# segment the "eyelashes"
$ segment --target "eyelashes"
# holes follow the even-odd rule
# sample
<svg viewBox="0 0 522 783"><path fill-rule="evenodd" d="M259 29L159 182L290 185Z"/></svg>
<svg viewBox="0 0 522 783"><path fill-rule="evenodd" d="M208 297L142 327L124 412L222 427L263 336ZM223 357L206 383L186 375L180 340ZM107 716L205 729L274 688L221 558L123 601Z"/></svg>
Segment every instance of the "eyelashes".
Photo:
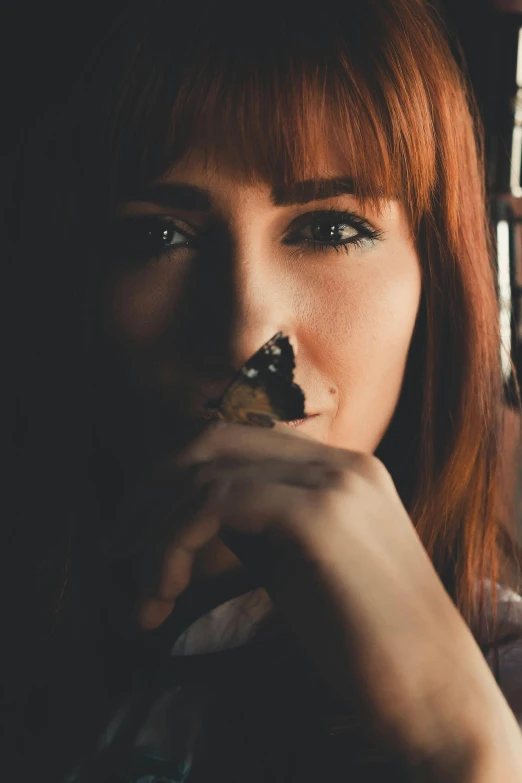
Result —
<svg viewBox="0 0 522 783"><path fill-rule="evenodd" d="M168 217L152 215L143 215L119 220L109 226L105 237L110 255L120 261L137 262L144 262L154 259L159 262L164 256L169 256L179 248L196 247L198 236L183 223Z"/></svg>
<svg viewBox="0 0 522 783"><path fill-rule="evenodd" d="M150 215L125 218L116 222L109 228L108 237L111 253L121 260L136 261L162 260L166 255L169 259L182 248L192 248L200 251L211 246L211 242L205 232L197 233L185 223L166 216ZM293 221L282 241L285 246L293 248L297 254L301 255L303 250L325 253L332 250L337 253L370 246L382 238L383 232L355 213L331 209L312 212L302 215Z"/></svg>
<svg viewBox="0 0 522 783"><path fill-rule="evenodd" d="M295 245L299 253L303 246L322 253L332 249L338 253L342 250L349 254L351 248L361 248L367 245L372 245L383 237L383 232L374 227L360 216L352 212L341 211L332 209L313 212L299 217L292 225L293 231L283 240L284 244ZM308 228L314 229L308 237L304 236ZM326 236L320 237L323 232Z"/></svg>

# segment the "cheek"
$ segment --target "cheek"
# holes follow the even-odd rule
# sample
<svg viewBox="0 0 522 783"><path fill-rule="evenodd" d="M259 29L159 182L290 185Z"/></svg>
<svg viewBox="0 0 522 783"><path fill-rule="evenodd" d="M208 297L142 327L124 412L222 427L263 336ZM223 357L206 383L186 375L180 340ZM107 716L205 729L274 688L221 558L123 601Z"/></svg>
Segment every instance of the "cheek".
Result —
<svg viewBox="0 0 522 783"><path fill-rule="evenodd" d="M373 264L369 273L352 280L348 286L331 287L324 293L330 306L321 308L326 317L321 331L325 335L323 356L327 356L329 365L326 370L339 390L337 411L330 435L331 444L368 452L374 451L388 426L399 399L410 345L420 304L421 292L421 272L417 257L412 251L401 256L400 262L386 263L389 259L374 259L382 263Z"/></svg>
<svg viewBox="0 0 522 783"><path fill-rule="evenodd" d="M309 298L307 305L301 307L302 315L307 322L315 324L315 329L325 337L324 342L330 344L338 355L337 360L344 358L339 364L349 371L355 358L364 366L370 356L393 354L407 350L419 308L421 292L421 274L419 262L413 250L406 250L398 261L386 254L379 255L375 254L370 263L362 263L348 274L323 278L320 285L314 284L315 294L313 307Z"/></svg>
<svg viewBox="0 0 522 783"><path fill-rule="evenodd" d="M386 365L395 365L408 351L420 303L421 289L420 271L414 263L400 270L398 274L388 276L382 280L378 280L361 295L359 313L360 337L364 352L368 359L373 356L378 357Z"/></svg>
<svg viewBox="0 0 522 783"><path fill-rule="evenodd" d="M158 268L151 267L123 276L116 276L109 280L106 287L104 316L106 330L120 337L138 341L149 341L159 337L167 331L172 322L181 294L181 282L178 276L161 269L158 264Z"/></svg>

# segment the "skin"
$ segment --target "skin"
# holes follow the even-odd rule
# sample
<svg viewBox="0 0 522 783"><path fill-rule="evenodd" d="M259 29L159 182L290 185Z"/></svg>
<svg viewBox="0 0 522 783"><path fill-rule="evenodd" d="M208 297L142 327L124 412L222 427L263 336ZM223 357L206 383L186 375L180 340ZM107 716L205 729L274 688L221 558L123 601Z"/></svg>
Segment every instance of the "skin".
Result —
<svg viewBox="0 0 522 783"><path fill-rule="evenodd" d="M131 271L119 270L109 282L106 310L106 329L128 360L137 385L147 379L146 393L153 402L161 397L179 399L180 378L208 396L216 396L225 389L233 373L268 339L280 329L290 337L296 359L295 380L305 392L307 413L321 414L303 425L301 431L320 442L373 454L388 426L398 401L421 294L421 267L400 201L382 202L380 211L370 210L348 194L284 207L272 205L270 185L247 186L217 164L205 169L202 159L194 153L163 176L162 182L189 184L209 192L214 206L209 212L170 208L146 201L120 203L115 216L120 219L142 215L165 215L200 233L216 223L224 236L219 236L227 256L211 279L212 311L209 317L209 297L202 274L196 282L190 324L176 318L190 276L198 263L195 250L178 246L171 256ZM355 213L383 234L377 241L366 240L360 248L347 245L348 252L318 252L309 244L284 245L282 240L294 220L313 211L333 209ZM236 556L217 538L201 549L192 572L192 581L242 566ZM331 178L346 173L338 155L320 161L310 178ZM183 339L194 322L202 332L188 364L175 335ZM232 302L236 311L226 345L210 342L210 334L230 315ZM206 396L195 393L190 400L197 412ZM312 237L310 223L300 227L302 238ZM347 227L341 237L353 235L358 229ZM180 243L184 238L179 234L170 240ZM208 372L209 362L216 366L215 372Z"/></svg>
<svg viewBox="0 0 522 783"><path fill-rule="evenodd" d="M169 172L167 180L187 183L210 191L215 205L211 217L224 246L213 245L212 259L220 258L208 299L205 276L198 273L190 309L185 311L186 283L198 260L193 249L184 248L168 259L131 269L121 265L110 277L106 299L106 329L120 349L134 380L154 407L155 400L184 400L180 387L188 380L202 392L184 397L192 413L197 413L206 395L217 396L230 377L211 378L209 368L225 364L224 346L236 369L279 329L290 335L296 356L296 380L305 391L307 412L321 414L297 430L281 423L271 430L230 424L207 425L188 445L160 461L135 488L139 501L130 503L144 526L154 525L154 490L190 469L185 485L201 502L187 517L173 518L170 539L163 553L152 592L143 595L137 621L144 631L163 623L199 566L201 576L251 563L247 541L271 545L269 550L258 547L268 594L327 686L339 698L353 699L354 688L377 733L429 781L516 781L522 774L522 740L519 727L469 630L440 581L384 465L373 456L397 405L421 293L420 264L400 205L396 200L363 215L382 232L380 240L344 253L315 254L308 244L290 247L280 241L294 219L317 205L273 206L269 186L248 187L221 168L203 170L194 160ZM180 311L203 323L189 366L176 333L185 326ZM119 217L162 211L156 203L134 202L120 205ZM177 209L169 214L202 231L209 216ZM359 211L353 196L344 194L320 205ZM236 560L223 560L223 549L215 548L223 532L236 535L228 544ZM334 161L326 161L318 173L322 177L343 174ZM220 319L231 321L227 340L220 343Z"/></svg>

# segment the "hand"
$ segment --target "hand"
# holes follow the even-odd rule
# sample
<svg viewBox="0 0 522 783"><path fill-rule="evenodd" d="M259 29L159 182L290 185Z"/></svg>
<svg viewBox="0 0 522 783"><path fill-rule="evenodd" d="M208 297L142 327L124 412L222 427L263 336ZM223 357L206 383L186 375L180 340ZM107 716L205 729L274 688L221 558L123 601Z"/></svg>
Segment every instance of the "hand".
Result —
<svg viewBox="0 0 522 783"><path fill-rule="evenodd" d="M339 699L352 700L355 687L377 732L415 762L442 754L459 764L483 729L485 712L503 708L503 698L473 637L441 583L383 464L371 455L330 447L281 424L272 430L220 424L205 431L182 454L163 466L165 474L192 468L195 485L205 491L205 503L174 534L165 556L155 595L144 600L139 616L142 629L152 629L164 621L190 580L191 569L198 550L216 536L223 535L246 565L256 552L256 541L266 561L254 564L264 569L267 590L325 683Z"/></svg>

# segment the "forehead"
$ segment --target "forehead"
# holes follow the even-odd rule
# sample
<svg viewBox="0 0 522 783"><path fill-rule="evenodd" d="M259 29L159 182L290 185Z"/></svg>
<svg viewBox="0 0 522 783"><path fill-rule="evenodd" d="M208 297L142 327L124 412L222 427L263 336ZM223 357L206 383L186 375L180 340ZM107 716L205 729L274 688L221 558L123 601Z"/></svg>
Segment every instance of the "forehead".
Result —
<svg viewBox="0 0 522 783"><path fill-rule="evenodd" d="M315 166L310 166L304 173L304 179L284 181L279 178L264 177L253 170L247 173L242 169L229 165L226 160L193 151L175 164L171 166L158 178L140 192L143 199L181 208L185 205L190 209L208 211L222 198L248 197L266 201L273 207L288 207L343 195L355 195L354 179L345 171L347 165L339 155L322 155Z"/></svg>
<svg viewBox="0 0 522 783"><path fill-rule="evenodd" d="M377 215L383 215L394 201L400 200L398 195L386 195L382 189L375 197L361 195L355 179L346 173L347 164L342 156L334 154L324 154L316 164L305 171L306 179L282 181L276 178L264 177L252 170L247 177L244 170L229 165L218 157L206 155L193 150L151 182L128 190L119 201L119 206L126 202L145 202L173 210L207 213L239 208L268 210L298 207L342 197L356 198L360 208L370 209Z"/></svg>

